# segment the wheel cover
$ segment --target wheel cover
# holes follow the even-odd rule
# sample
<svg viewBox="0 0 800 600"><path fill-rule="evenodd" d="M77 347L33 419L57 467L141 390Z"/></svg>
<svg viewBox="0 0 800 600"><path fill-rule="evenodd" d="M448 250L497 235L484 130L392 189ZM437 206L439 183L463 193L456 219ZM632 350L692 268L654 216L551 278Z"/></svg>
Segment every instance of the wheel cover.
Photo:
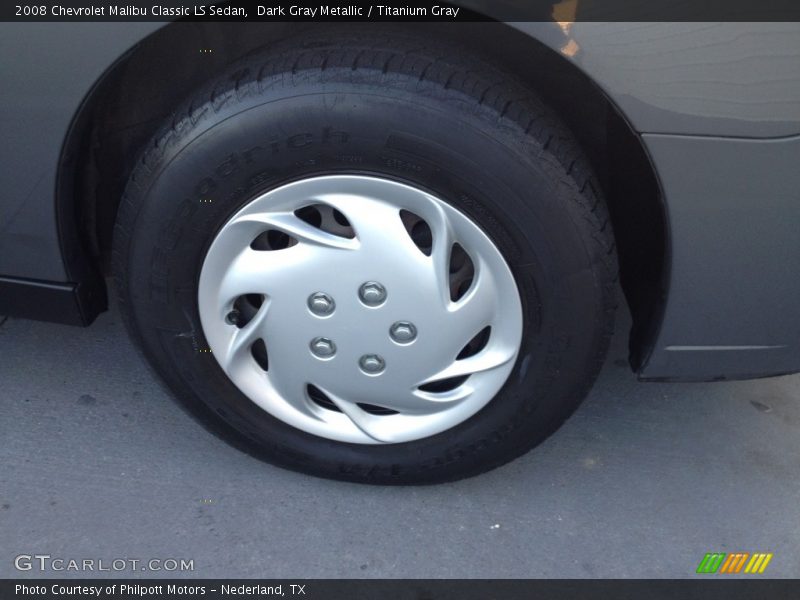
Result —
<svg viewBox="0 0 800 600"><path fill-rule="evenodd" d="M212 353L232 382L253 402L273 416L307 433L338 441L364 444L401 443L432 436L462 423L490 402L508 378L519 351L523 320L519 292L508 265L490 238L464 213L421 189L373 176L321 176L286 184L251 200L225 223L209 247L200 275L198 298L202 327Z"/></svg>

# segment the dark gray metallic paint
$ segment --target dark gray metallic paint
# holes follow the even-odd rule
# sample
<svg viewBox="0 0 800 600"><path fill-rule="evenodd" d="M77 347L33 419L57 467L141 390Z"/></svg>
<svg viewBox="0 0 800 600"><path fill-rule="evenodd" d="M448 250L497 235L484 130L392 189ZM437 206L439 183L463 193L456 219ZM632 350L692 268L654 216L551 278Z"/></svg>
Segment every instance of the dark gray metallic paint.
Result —
<svg viewBox="0 0 800 600"><path fill-rule="evenodd" d="M800 23L607 23L579 22L560 26L550 23L518 23L516 27L541 41L572 61L602 88L638 132L761 138L784 137L800 133ZM553 33L554 27L564 32L561 37Z"/></svg>
<svg viewBox="0 0 800 600"><path fill-rule="evenodd" d="M106 69L129 48L164 23L0 23L0 82L0 128L3 146L0 170L0 276L65 282L67 277L59 246L54 200L57 170L63 144L70 124L84 98Z"/></svg>
<svg viewBox="0 0 800 600"><path fill-rule="evenodd" d="M667 378L679 374L684 378L704 379L746 377L791 372L800 368L800 136L778 140L751 140L644 134L643 139L658 168L666 197L672 252L669 298L655 347L640 374L646 378Z"/></svg>

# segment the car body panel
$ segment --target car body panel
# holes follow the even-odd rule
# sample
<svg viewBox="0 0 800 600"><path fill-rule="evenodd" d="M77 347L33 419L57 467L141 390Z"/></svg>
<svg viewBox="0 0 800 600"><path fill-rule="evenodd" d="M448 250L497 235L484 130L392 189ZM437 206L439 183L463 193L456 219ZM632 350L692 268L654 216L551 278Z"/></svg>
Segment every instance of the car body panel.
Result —
<svg viewBox="0 0 800 600"><path fill-rule="evenodd" d="M727 379L787 373L800 369L800 136L777 140L762 140L660 135L642 136L659 170L667 207L672 250L669 289L662 323L650 356L640 374L645 378L666 379L679 372L684 379Z"/></svg>
<svg viewBox="0 0 800 600"><path fill-rule="evenodd" d="M570 60L599 85L637 132L734 137L773 138L800 134L800 23L623 23L567 22L560 25L552 23L514 23L516 28L538 39Z"/></svg>
<svg viewBox="0 0 800 600"><path fill-rule="evenodd" d="M563 21L510 24L566 57L596 83L643 139L663 188L672 250L667 293L658 335L639 373L648 378L697 379L753 376L800 370L796 342L800 337L800 287L790 271L800 253L797 243L798 200L797 172L800 125L800 23L580 23ZM0 51L16 59L3 61L0 76L0 115L5 141L0 170L0 277L74 284L60 231L63 227L54 198L65 139L84 100L108 69L137 43L167 24L152 22L0 23ZM778 142L746 138L787 138Z"/></svg>
<svg viewBox="0 0 800 600"><path fill-rule="evenodd" d="M165 24L158 23L13 23L0 23L0 55L13 58L0 62L0 129L3 133L3 157L0 166L0 276L63 282L69 281L60 246L55 199L56 181L63 145L71 124L84 99L105 71L134 44Z"/></svg>

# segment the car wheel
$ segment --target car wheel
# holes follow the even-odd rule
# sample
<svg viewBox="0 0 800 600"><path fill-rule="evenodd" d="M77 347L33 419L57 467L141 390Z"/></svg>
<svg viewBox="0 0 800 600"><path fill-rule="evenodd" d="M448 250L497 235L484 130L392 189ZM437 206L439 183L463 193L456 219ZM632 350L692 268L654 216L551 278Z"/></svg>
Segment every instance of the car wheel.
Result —
<svg viewBox="0 0 800 600"><path fill-rule="evenodd" d="M470 476L506 462L541 442L565 420L586 394L605 357L613 322L616 270L613 237L599 189L572 137L552 112L512 76L460 51L407 38L339 39L286 43L248 58L196 93L156 137L133 171L118 214L114 245L114 271L125 322L146 356L190 411L213 430L272 463L321 476L374 483L432 483Z"/></svg>

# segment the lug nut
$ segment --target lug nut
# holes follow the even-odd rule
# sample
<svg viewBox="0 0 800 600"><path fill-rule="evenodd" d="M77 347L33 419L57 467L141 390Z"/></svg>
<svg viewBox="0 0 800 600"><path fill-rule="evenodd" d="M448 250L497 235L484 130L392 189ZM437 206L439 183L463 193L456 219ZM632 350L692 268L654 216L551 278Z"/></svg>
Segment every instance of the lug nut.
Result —
<svg viewBox="0 0 800 600"><path fill-rule="evenodd" d="M361 356L359 362L359 366L364 373L372 375L376 375L384 371L386 365L384 360L381 356L373 354Z"/></svg>
<svg viewBox="0 0 800 600"><path fill-rule="evenodd" d="M417 336L417 329L413 324L407 321L398 321L391 326L390 333L391 338L396 342L400 344L408 344L415 340Z"/></svg>
<svg viewBox="0 0 800 600"><path fill-rule="evenodd" d="M332 314L335 308L335 302L331 296L323 292L315 292L309 296L307 303L309 308L313 314L320 316L326 316Z"/></svg>
<svg viewBox="0 0 800 600"><path fill-rule="evenodd" d="M387 292L384 286L377 282L366 282L360 286L359 293L359 297L364 304L371 307L375 307L384 303L387 297Z"/></svg>
<svg viewBox="0 0 800 600"><path fill-rule="evenodd" d="M312 353L319 358L326 359L332 358L336 352L336 346L334 342L328 338L322 337L318 337L311 340L310 347Z"/></svg>

